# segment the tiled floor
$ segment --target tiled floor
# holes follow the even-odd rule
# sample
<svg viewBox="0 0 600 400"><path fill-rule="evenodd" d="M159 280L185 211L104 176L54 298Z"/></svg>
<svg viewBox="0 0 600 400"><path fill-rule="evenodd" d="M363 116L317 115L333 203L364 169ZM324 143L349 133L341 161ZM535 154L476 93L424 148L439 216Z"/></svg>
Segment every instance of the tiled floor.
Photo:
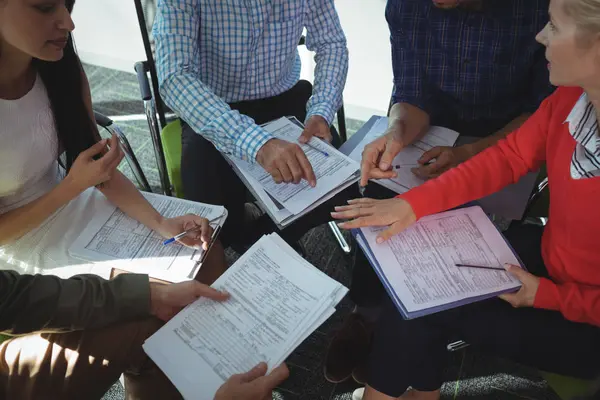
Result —
<svg viewBox="0 0 600 400"><path fill-rule="evenodd" d="M489 358L467 351L453 354L446 375L447 382L443 388L443 399L539 399L558 400L557 396L547 388L547 384L532 371L505 361ZM93 67L85 66L91 84L92 94L95 109L107 115L128 119L119 123L125 132L153 188L157 190L159 185L157 168L140 97L135 75ZM292 377L274 394L274 399L285 400L350 400L352 391L358 386L352 383L336 385L327 382L322 375L322 360L331 336L351 307L349 300L344 300L337 313L300 346L288 360ZM351 277L347 261L327 228L322 227L313 230L304 237L304 245L310 249L308 260L334 278L347 285ZM106 396L105 400L123 400L123 388L117 383ZM360 127L362 121L348 121L348 130L351 134ZM126 174L131 175L127 166L124 162L122 168Z"/></svg>

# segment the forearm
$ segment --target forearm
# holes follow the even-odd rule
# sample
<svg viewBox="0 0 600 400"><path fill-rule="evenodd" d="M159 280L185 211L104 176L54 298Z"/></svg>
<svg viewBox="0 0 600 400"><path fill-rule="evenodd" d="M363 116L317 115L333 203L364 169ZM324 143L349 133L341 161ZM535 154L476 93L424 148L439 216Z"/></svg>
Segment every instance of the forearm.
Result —
<svg viewBox="0 0 600 400"><path fill-rule="evenodd" d="M388 130L391 131L401 132L402 136L400 139L405 147L422 138L427 133L429 126L428 114L417 106L404 102L393 104L390 110L388 118ZM416 115L424 116L424 118L418 118L418 122L414 117Z"/></svg>
<svg viewBox="0 0 600 400"><path fill-rule="evenodd" d="M348 69L348 55L345 40L338 43L330 44L328 47L317 52L316 58L315 79L313 93L307 105L307 119L314 115L320 115L331 125L335 114L342 104L342 95L346 80Z"/></svg>
<svg viewBox="0 0 600 400"><path fill-rule="evenodd" d="M313 93L307 105L307 120L313 115L320 115L331 125L335 114L342 105L342 96L348 72L348 55L347 42L336 11L333 0L326 1L309 1L309 15L307 25L306 46L308 50L315 52L315 76Z"/></svg>
<svg viewBox="0 0 600 400"><path fill-rule="evenodd" d="M60 279L54 276L44 275L20 275L13 271L0 271L0 331L12 334L24 334L37 331L58 331L82 329L99 328L115 323L150 315L150 289L147 275L124 274L110 281L91 275L81 275L66 279Z"/></svg>
<svg viewBox="0 0 600 400"><path fill-rule="evenodd" d="M160 213L156 210L133 184L132 182L121 173L117 171L110 181L106 182L100 189L107 199L127 215L136 220L150 229L154 230L158 230L163 218Z"/></svg>
<svg viewBox="0 0 600 400"><path fill-rule="evenodd" d="M508 123L508 124L498 131L491 135L466 146L470 148L471 155L479 154L478 153L495 144L500 140L506 137L507 135L521 127L525 122L531 115L530 113L523 113Z"/></svg>
<svg viewBox="0 0 600 400"><path fill-rule="evenodd" d="M564 317L572 321L591 324L600 327L600 288L592 286L581 285L574 283L569 283L557 284L548 279L542 278L535 298L534 307L558 311L562 313Z"/></svg>
<svg viewBox="0 0 600 400"><path fill-rule="evenodd" d="M55 212L79 195L81 192L72 185L67 177L53 189L39 198L19 208L0 215L0 246L4 245L18 239L30 231L37 227Z"/></svg>

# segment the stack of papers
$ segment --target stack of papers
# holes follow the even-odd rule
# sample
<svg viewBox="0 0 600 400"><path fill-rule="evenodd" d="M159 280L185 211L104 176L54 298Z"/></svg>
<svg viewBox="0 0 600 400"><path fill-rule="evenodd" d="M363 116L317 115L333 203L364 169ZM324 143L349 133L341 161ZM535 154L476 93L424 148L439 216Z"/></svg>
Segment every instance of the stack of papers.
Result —
<svg viewBox="0 0 600 400"><path fill-rule="evenodd" d="M251 248L212 285L217 289L227 291L232 296L225 302L221 303L202 298L190 305L172 319L145 342L143 349L173 383L186 399L212 400L219 387L232 375L248 371L261 362L266 362L270 371L282 363L306 338L335 312L335 307L347 293L346 288L317 269L302 258L275 233L263 237Z"/></svg>
<svg viewBox="0 0 600 400"><path fill-rule="evenodd" d="M317 185L313 188L304 179L298 184L288 183L276 184L269 173L258 164L252 164L234 157L227 156L237 174L256 198L263 209L281 229L285 227L331 198L358 180L360 176L360 164L340 152L328 143L313 137L308 145L301 145L312 167L317 179ZM265 130L273 134L277 138L297 144L303 129L301 124L295 119L285 117L262 126Z"/></svg>
<svg viewBox="0 0 600 400"><path fill-rule="evenodd" d="M506 271L500 270L456 266L458 264L485 267L502 268L505 263L523 266L506 241L480 207L475 206L442 213L426 217L404 231L381 244L376 243L377 234L384 228L362 228L356 231L356 238L402 316L407 319L414 318L482 300L515 290L520 287L520 282Z"/></svg>
<svg viewBox="0 0 600 400"><path fill-rule="evenodd" d="M389 179L373 180L377 183L399 194L403 193L425 182L413 174L412 169L419 166L418 161L425 152L437 146L453 147L460 133L443 127L433 126L424 137L411 145L406 147L394 158L393 167L397 174L396 178ZM388 118L384 117L380 117L377 121L365 135L365 136L349 155L350 158L360 163L362 159L362 153L366 145L380 137L386 132L388 125Z"/></svg>
<svg viewBox="0 0 600 400"><path fill-rule="evenodd" d="M93 217L70 247L69 252L71 256L96 263L110 264L112 268L122 271L147 274L156 279L172 282L176 282L194 278L200 267L204 249L196 250L177 243L163 245L164 238L144 225L126 215L107 200L96 207ZM192 214L199 215L212 221L211 225L216 233L224 223L227 217L227 211L224 207L206 204L150 193L143 193L144 196L161 215L168 218Z"/></svg>

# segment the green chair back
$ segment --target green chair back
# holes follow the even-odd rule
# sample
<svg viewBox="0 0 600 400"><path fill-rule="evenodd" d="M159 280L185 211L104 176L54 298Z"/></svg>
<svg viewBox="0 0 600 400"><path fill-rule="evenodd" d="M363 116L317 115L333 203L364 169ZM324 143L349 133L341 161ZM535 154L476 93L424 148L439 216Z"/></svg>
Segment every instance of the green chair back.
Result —
<svg viewBox="0 0 600 400"><path fill-rule="evenodd" d="M178 119L169 123L165 126L161 133L162 142L166 165L170 181L173 187L175 196L183 199L183 187L181 177L181 163L182 145L181 141L182 135L182 130L180 120Z"/></svg>
<svg viewBox="0 0 600 400"><path fill-rule="evenodd" d="M569 400L580 397L592 396L597 389L597 381L592 381L574 378L545 372L541 372L542 377L547 381L552 390L558 394L561 399L565 400Z"/></svg>
<svg viewBox="0 0 600 400"><path fill-rule="evenodd" d="M5 341L11 338L11 336L7 336L7 335L0 334L0 344L1 344Z"/></svg>

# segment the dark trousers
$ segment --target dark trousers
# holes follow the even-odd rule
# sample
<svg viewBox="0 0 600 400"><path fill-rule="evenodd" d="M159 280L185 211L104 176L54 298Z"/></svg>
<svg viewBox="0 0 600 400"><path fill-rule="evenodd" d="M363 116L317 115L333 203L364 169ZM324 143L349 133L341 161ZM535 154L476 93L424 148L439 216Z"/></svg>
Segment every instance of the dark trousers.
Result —
<svg viewBox="0 0 600 400"><path fill-rule="evenodd" d="M597 377L600 372L600 328L590 325L568 321L559 312L532 308L514 308L500 299L492 299L412 320L404 320L386 295L379 324L375 331L369 365L369 385L390 396L400 396L409 386L419 390L430 391L438 389L443 382L443 374L449 354L446 347L448 343L458 339L466 341L476 350L505 358L549 372L589 379ZM507 238L530 272L538 276L547 275L540 253L542 227L515 223L506 233Z"/></svg>
<svg viewBox="0 0 600 400"><path fill-rule="evenodd" d="M289 243L297 242L306 231L331 220L330 213L335 205L343 204L350 198L356 196L356 187L341 193L284 229L281 232L266 214L253 224L252 229L244 229L244 205L248 196L247 189L221 154L212 143L193 131L191 127L184 122L182 126L182 162L181 169L184 194L185 198L195 201L226 206L229 213L228 219L219 236L224 246L252 244L265 233L277 232ZM284 116L294 116L303 123L306 117L306 104L312 93L312 85L306 81L299 81L292 89L277 96L264 99L234 103L230 104L231 108L254 119L259 125ZM338 134L332 129L333 145L339 148L340 142Z"/></svg>

